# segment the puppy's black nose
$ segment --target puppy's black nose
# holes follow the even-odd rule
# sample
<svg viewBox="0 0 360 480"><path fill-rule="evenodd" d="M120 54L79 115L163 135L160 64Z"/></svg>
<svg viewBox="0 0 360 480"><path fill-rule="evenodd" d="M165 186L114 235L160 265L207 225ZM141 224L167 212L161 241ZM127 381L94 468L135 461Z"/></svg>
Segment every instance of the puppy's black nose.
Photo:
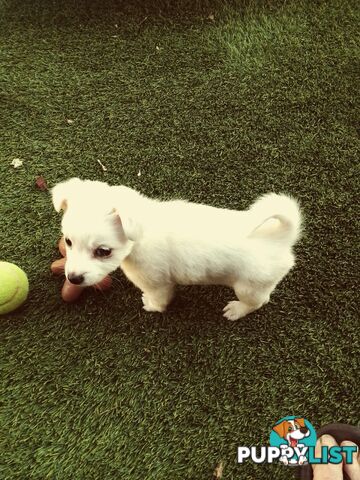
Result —
<svg viewBox="0 0 360 480"><path fill-rule="evenodd" d="M301 427L300 430L301 433L306 434L308 432L308 428L306 427Z"/></svg>
<svg viewBox="0 0 360 480"><path fill-rule="evenodd" d="M84 276L82 275L77 275L72 273L68 275L68 280L73 284L80 285L84 280Z"/></svg>

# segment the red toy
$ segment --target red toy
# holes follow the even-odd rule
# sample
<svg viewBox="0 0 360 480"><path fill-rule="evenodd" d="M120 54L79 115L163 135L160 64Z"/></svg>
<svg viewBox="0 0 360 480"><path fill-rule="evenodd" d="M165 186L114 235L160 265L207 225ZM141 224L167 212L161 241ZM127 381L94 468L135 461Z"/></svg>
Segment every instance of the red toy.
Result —
<svg viewBox="0 0 360 480"><path fill-rule="evenodd" d="M63 285L61 294L64 301L67 302L72 302L78 299L83 291L86 287L81 286L73 284L66 279ZM51 265L51 269L52 273L56 275L60 275L64 274L66 259L66 250L64 236L59 240L58 247L60 252L63 258L54 261ZM105 291L111 287L112 281L111 277L108 274L102 281L93 286L94 288L101 291Z"/></svg>

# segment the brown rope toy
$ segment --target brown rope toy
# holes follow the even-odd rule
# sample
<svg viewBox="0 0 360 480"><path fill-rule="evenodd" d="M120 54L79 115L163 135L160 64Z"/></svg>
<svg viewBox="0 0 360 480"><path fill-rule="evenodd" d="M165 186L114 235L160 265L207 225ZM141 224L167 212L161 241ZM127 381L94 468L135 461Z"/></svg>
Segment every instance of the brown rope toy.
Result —
<svg viewBox="0 0 360 480"><path fill-rule="evenodd" d="M61 294L62 298L65 302L71 302L75 301L79 298L81 294L87 287L77 285L73 284L66 278L62 288ZM65 240L63 236L58 243L58 247L61 254L63 258L54 261L51 265L51 270L54 275L63 275L65 270L66 257L66 253ZM98 283L93 286L96 290L104 291L110 288L112 284L112 279L108 274L102 281Z"/></svg>

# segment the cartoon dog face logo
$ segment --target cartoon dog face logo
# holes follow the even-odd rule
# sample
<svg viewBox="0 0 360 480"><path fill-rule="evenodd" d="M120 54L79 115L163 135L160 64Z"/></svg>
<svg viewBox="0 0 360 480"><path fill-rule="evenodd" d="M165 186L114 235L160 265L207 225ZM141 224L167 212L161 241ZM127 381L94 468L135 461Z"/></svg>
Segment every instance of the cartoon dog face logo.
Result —
<svg viewBox="0 0 360 480"><path fill-rule="evenodd" d="M309 445L307 438L312 434L308 426L309 425L303 417L286 417L272 428L272 433L278 440L278 445L291 450L283 450L283 454L280 458L280 462L286 465L302 465L307 463L307 459L306 454L303 454L303 448ZM273 446L271 442L271 435L270 438L270 442ZM316 433L315 435L315 442L316 440Z"/></svg>
<svg viewBox="0 0 360 480"><path fill-rule="evenodd" d="M289 446L293 448L297 446L299 441L310 435L310 431L305 424L305 418L296 418L293 420L284 420L280 423L274 426L273 429L279 436L287 441Z"/></svg>

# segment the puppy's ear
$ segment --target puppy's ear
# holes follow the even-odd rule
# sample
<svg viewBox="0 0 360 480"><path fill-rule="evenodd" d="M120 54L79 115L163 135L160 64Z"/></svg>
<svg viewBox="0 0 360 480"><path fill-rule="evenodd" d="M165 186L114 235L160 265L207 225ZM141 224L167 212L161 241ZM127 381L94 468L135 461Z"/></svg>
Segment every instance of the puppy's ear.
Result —
<svg viewBox="0 0 360 480"><path fill-rule="evenodd" d="M51 190L53 204L56 211L59 212L62 210L66 210L69 197L74 193L78 191L79 187L82 182L79 178L73 178L58 184Z"/></svg>
<svg viewBox="0 0 360 480"><path fill-rule="evenodd" d="M126 240L126 236L124 230L123 223L120 217L120 216L115 208L113 208L108 214L108 219L111 223L115 229L116 232L121 241L125 241Z"/></svg>
<svg viewBox="0 0 360 480"><path fill-rule="evenodd" d="M119 236L120 240L125 242L127 240L135 241L137 230L136 226L131 218L127 216L121 216L115 207L109 214L109 216Z"/></svg>
<svg viewBox="0 0 360 480"><path fill-rule="evenodd" d="M296 418L295 421L297 423L301 426L299 427L305 427L305 419L303 418Z"/></svg>
<svg viewBox="0 0 360 480"><path fill-rule="evenodd" d="M284 420L284 421L279 424L274 426L273 429L281 438L285 438L286 433L288 425L288 422Z"/></svg>

